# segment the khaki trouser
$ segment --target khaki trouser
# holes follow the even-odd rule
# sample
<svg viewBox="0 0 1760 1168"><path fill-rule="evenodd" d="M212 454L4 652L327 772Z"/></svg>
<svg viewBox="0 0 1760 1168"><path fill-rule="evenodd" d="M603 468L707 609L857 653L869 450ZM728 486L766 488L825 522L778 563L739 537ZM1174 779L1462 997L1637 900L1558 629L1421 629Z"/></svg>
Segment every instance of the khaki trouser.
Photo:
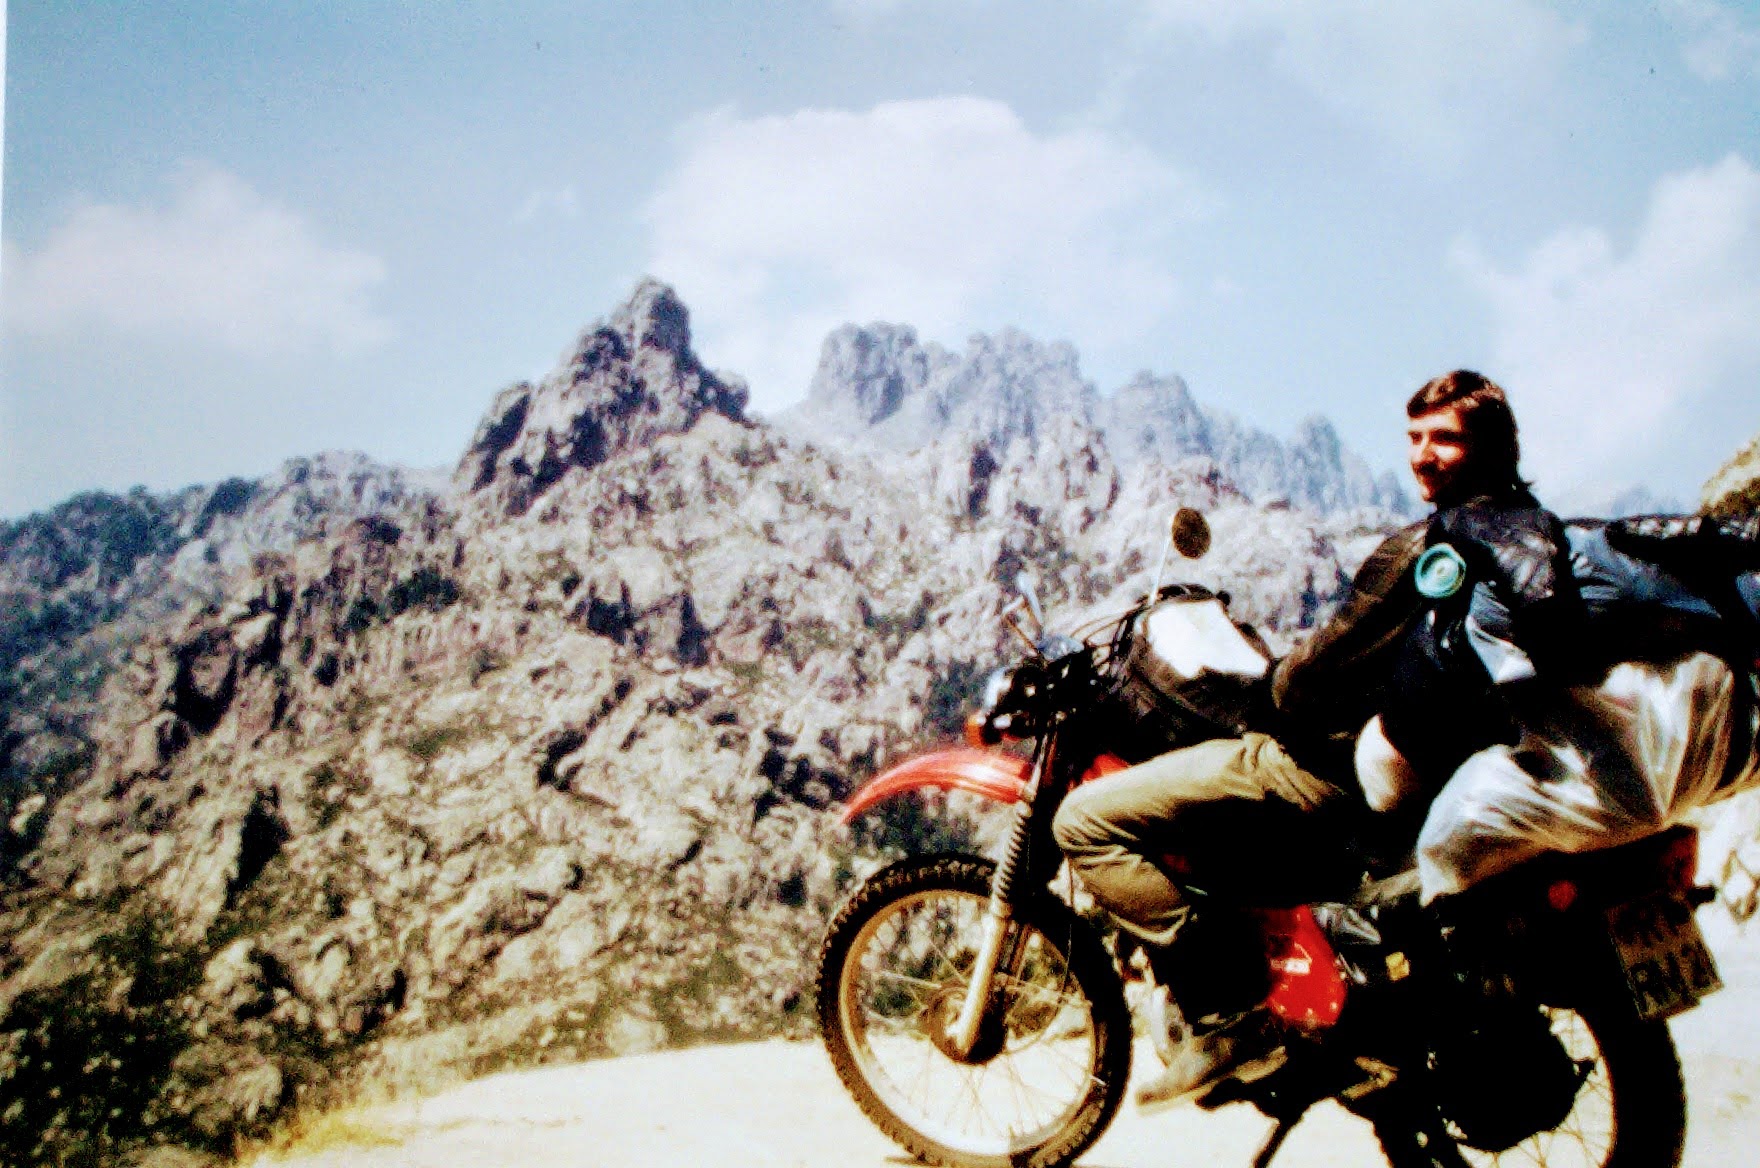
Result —
<svg viewBox="0 0 1760 1168"><path fill-rule="evenodd" d="M1221 739L1174 751L1074 789L1059 809L1052 824L1056 840L1090 892L1124 927L1152 944L1169 945L1188 915L1187 899L1157 860L1168 854L1194 858L1202 874L1204 857L1255 860L1267 847L1254 830L1272 820L1308 817L1342 792L1298 767L1277 742L1262 733L1249 733L1238 739Z"/></svg>

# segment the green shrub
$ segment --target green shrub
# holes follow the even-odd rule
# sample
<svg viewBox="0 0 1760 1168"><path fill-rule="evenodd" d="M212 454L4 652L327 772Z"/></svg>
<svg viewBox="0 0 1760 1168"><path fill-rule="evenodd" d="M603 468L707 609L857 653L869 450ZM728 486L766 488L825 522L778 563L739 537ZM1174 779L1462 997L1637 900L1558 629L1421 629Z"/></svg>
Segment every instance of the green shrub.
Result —
<svg viewBox="0 0 1760 1168"><path fill-rule="evenodd" d="M393 617L418 606L437 611L455 603L459 596L459 588L453 580L432 567L423 566L411 575L399 581L387 594L386 607Z"/></svg>
<svg viewBox="0 0 1760 1168"><path fill-rule="evenodd" d="M767 678L767 670L761 662L750 662L732 661L725 664L726 671L743 685L751 686L761 684Z"/></svg>
<svg viewBox="0 0 1760 1168"><path fill-rule="evenodd" d="M939 792L917 791L906 796L886 801L852 824L852 837L858 847L866 851L891 856L973 851L977 848L976 823L949 807L946 796Z"/></svg>
<svg viewBox="0 0 1760 1168"><path fill-rule="evenodd" d="M58 784L86 770L93 760L94 752L89 743L81 742L73 748L57 751L47 757L36 767L33 777L40 782L47 784Z"/></svg>
<svg viewBox="0 0 1760 1168"><path fill-rule="evenodd" d="M506 668L509 662L505 654L495 649L485 646L478 646L472 653L470 664L470 679L473 686L488 674Z"/></svg>
<svg viewBox="0 0 1760 1168"><path fill-rule="evenodd" d="M450 748L467 739L469 735L465 726L447 726L431 727L420 731L412 737L407 746L409 752L425 762L430 762Z"/></svg>
<svg viewBox="0 0 1760 1168"><path fill-rule="evenodd" d="M165 1114L158 1103L171 1078L172 1062L189 1042L188 1024L177 1002L199 984L203 970L199 952L170 942L153 918L139 914L93 944L94 967L56 985L28 991L17 998L0 1023L0 1049L10 1048L10 1058L0 1058L0 1163L93 1166L115 1163L128 1147L157 1142L203 1143L181 1121Z"/></svg>
<svg viewBox="0 0 1760 1168"><path fill-rule="evenodd" d="M239 515L257 495L259 488L255 481L234 477L223 481L216 486L197 518L195 533L198 538L206 535L217 517Z"/></svg>
<svg viewBox="0 0 1760 1168"><path fill-rule="evenodd" d="M957 736L962 734L965 716L978 700L984 676L976 661L954 660L936 673L930 687L924 711L926 727L941 736Z"/></svg>
<svg viewBox="0 0 1760 1168"><path fill-rule="evenodd" d="M364 631L371 626L380 613L379 605L370 597L364 594L356 598L342 621L341 630L345 635L353 635Z"/></svg>

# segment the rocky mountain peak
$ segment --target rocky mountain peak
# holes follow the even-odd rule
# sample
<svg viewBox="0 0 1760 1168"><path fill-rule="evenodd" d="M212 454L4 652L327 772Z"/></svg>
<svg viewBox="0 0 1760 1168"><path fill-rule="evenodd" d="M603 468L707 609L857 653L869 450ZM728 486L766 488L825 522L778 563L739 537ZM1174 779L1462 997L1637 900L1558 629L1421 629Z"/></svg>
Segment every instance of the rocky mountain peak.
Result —
<svg viewBox="0 0 1760 1168"><path fill-rule="evenodd" d="M1324 416L1312 415L1303 419L1298 427L1295 448L1309 453L1319 460L1336 463L1344 453L1342 444L1332 423Z"/></svg>
<svg viewBox="0 0 1760 1168"><path fill-rule="evenodd" d="M929 379L930 355L910 326L878 322L867 326L843 325L829 334L823 344L819 366L809 388L807 404L800 412L820 414L824 411L854 420L862 426L877 427L900 414L906 407L921 408L920 396Z"/></svg>
<svg viewBox="0 0 1760 1168"><path fill-rule="evenodd" d="M1002 445L1016 438L1036 438L1052 418L1090 419L1095 390L1081 375L1076 350L1066 342L1044 344L1011 327L995 335L978 334L969 340L963 360L951 368L939 395L948 425L986 435Z"/></svg>
<svg viewBox="0 0 1760 1168"><path fill-rule="evenodd" d="M1071 425L1086 432L1074 445L1095 441L1117 466L1135 468L1154 463L1170 467L1188 458L1207 458L1245 495L1266 500L1280 499L1323 512L1369 506L1404 512L1411 505L1393 476L1376 478L1323 417L1307 419L1288 442L1197 402L1182 377L1142 372L1114 393L1104 396L1083 376L1077 351L1066 342L1046 344L1014 328L970 337L962 354L920 340L912 328L894 324L844 325L827 338L806 400L777 419L782 426L823 444L896 454L940 444L1034 457L1048 452L1054 462L1070 447Z"/></svg>
<svg viewBox="0 0 1760 1168"><path fill-rule="evenodd" d="M651 278L645 278L638 284L627 301L614 311L609 326L627 340L633 348L652 348L671 354L680 361L693 361L688 310L671 287Z"/></svg>
<svg viewBox="0 0 1760 1168"><path fill-rule="evenodd" d="M1160 378L1145 369L1107 400L1103 423L1107 442L1115 457L1128 464L1148 459L1168 460L1211 453L1208 422L1183 379L1175 375Z"/></svg>
<svg viewBox="0 0 1760 1168"><path fill-rule="evenodd" d="M492 512L521 515L570 470L591 470L619 452L652 443L660 435L686 432L707 412L743 423L748 391L742 381L722 378L704 367L691 349L688 311L671 287L645 279L609 318L586 330L555 370L537 384L518 382L499 393L480 423L453 477L457 489L485 500Z"/></svg>
<svg viewBox="0 0 1760 1168"><path fill-rule="evenodd" d="M1016 329L972 336L959 355L934 342L923 344L909 326L876 322L865 326L845 325L828 335L806 400L783 416L783 426L832 444L907 453L946 437L1002 448L1021 438L1035 443L1053 418L1072 418L1089 424L1095 389L1081 377L1076 349L1066 343L1045 344Z"/></svg>

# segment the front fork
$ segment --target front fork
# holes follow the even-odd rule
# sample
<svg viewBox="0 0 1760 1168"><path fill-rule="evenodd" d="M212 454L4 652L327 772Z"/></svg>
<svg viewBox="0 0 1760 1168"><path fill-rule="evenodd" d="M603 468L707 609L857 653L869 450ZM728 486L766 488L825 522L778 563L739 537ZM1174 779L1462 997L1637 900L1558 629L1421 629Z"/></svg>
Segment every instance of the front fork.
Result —
<svg viewBox="0 0 1760 1168"><path fill-rule="evenodd" d="M1035 754L1029 778L1016 808L1016 816L1008 842L996 870L983 923L978 952L961 1008L948 1030L949 1045L962 1056L969 1056L975 1048L985 1012L990 1007L997 970L1018 960L1019 953L1010 953L1015 892L1029 856L1035 821L1035 800L1049 752L1042 749Z"/></svg>
<svg viewBox="0 0 1760 1168"><path fill-rule="evenodd" d="M974 1049L983 1015L990 1002L993 982L1008 936L1012 914L1009 906L993 894L983 924L980 946L965 996L958 1015L949 1029L949 1044L961 1056L969 1056Z"/></svg>

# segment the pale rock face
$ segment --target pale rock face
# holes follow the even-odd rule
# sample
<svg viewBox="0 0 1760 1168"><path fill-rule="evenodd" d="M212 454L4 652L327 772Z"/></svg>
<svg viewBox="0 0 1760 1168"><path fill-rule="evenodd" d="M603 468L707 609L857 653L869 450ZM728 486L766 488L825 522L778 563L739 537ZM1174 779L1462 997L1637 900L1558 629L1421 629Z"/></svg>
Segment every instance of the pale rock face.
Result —
<svg viewBox="0 0 1760 1168"><path fill-rule="evenodd" d="M1751 513L1760 509L1760 435L1739 451L1712 476L1703 489L1701 499L1703 509L1713 514L1731 516Z"/></svg>
<svg viewBox="0 0 1760 1168"><path fill-rule="evenodd" d="M816 417L853 418L869 430L887 426L908 431L911 446L925 440L935 411L926 388L930 379L932 363L946 365L952 359L938 350L921 347L913 330L906 326L878 324L863 329L848 324L837 329L824 342L820 364L809 390L806 407L796 411L804 424Z"/></svg>
<svg viewBox="0 0 1760 1168"><path fill-rule="evenodd" d="M937 344L920 345L912 328L877 323L866 327L843 326L827 337L807 398L781 419L785 426L821 440L893 451L909 451L951 435L1002 446L1021 438L1032 440L1055 416L1088 420L1094 389L1080 377L1076 353L1068 344L1042 345L1016 330L972 337L964 354L956 355Z"/></svg>
<svg viewBox="0 0 1760 1168"><path fill-rule="evenodd" d="M827 338L806 400L777 419L783 428L823 443L859 451L909 452L937 444L979 444L994 451L1021 440L1035 442L1058 420L1087 429L1120 466L1173 465L1191 456L1211 459L1238 490L1261 502L1283 501L1327 513L1371 506L1404 513L1413 507L1395 476L1374 477L1360 458L1344 448L1326 420L1309 418L1291 443L1245 425L1227 413L1198 406L1182 379L1142 373L1108 396L1081 377L1077 355L1068 344L1042 344L1015 330L971 337L963 355L920 341L909 327L878 323L842 326Z"/></svg>
<svg viewBox="0 0 1760 1168"><path fill-rule="evenodd" d="M96 557L59 585L109 589L122 615L92 623L87 638L129 637L77 732L85 751L53 777L31 770L33 805L9 795L11 899L0 911L12 947L0 976L0 1009L85 969L94 941L134 913L166 923L168 945L191 955L190 1047L165 1104L191 1132L255 1132L305 1084L363 1079L410 1086L499 1065L647 1050L659 1045L801 1029L818 937L838 895L907 830L876 818L852 834L834 821L853 786L905 753L953 737L984 672L1016 655L995 615L1021 571L1033 577L1060 629L1122 609L1146 589L1174 507L1204 508L1218 533L1212 556L1165 573L1232 590L1235 610L1283 648L1315 621L1392 515L1256 506L1209 456L1121 461L1090 413L1094 399L1070 351L1004 333L951 358L902 331L838 334L862 380L825 383L878 425L925 417L949 433L908 453L809 441L744 417L744 389L705 371L689 348L688 317L670 290L647 283L543 380L496 397L445 491L388 469L325 461L235 494L200 538L244 567L214 578L172 617L129 605ZM171 543L134 561L129 579L165 579L188 545ZM961 813L940 828L953 840L994 833L995 821ZM48 528L5 536L26 561L45 562ZM8 740L15 765L62 708L38 701L40 729Z"/></svg>
<svg viewBox="0 0 1760 1168"><path fill-rule="evenodd" d="M1183 379L1178 377L1158 378L1145 371L1114 393L1107 404L1105 432L1108 443L1122 460L1132 463L1157 459L1172 462L1184 457L1212 455L1214 449L1209 421L1192 397Z"/></svg>
<svg viewBox="0 0 1760 1168"><path fill-rule="evenodd" d="M109 664L193 603L218 600L229 577L248 571L260 555L283 553L340 533L356 520L371 516L392 523L425 510L445 476L382 466L358 454L333 452L293 459L260 481L236 479L159 498L138 490L124 496L89 493L39 514L0 527L0 738L0 809L36 795L83 754L84 729L99 712L95 699ZM212 700L227 683L224 671L209 677L209 666L232 659L187 645L185 700ZM140 765L175 748L179 727L165 721L140 739ZM249 654L268 651L271 620L237 628ZM33 835L18 831L0 838L0 865L6 864Z"/></svg>

